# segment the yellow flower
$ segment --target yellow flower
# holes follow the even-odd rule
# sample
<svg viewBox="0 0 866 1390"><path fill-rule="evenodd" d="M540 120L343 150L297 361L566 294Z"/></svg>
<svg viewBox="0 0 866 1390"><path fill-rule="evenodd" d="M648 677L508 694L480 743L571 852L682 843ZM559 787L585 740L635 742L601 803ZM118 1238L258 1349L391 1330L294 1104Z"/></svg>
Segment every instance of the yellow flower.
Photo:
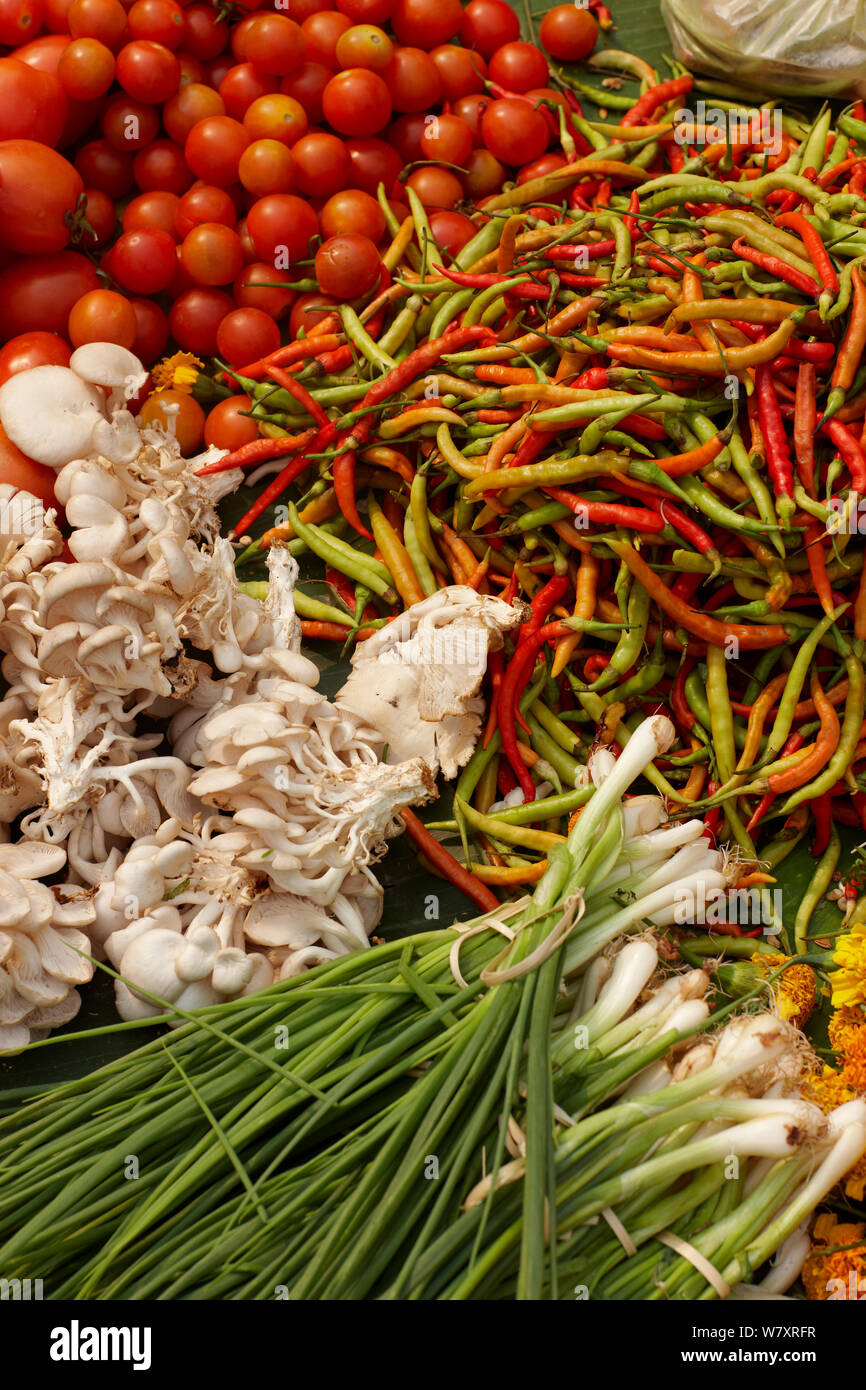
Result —
<svg viewBox="0 0 866 1390"><path fill-rule="evenodd" d="M802 962L788 967L774 982L779 1013L782 1018L800 1029L804 1028L815 1007L816 999L815 977L810 967ZM756 952L750 959L764 977L785 964L790 958L780 953Z"/></svg>
<svg viewBox="0 0 866 1390"><path fill-rule="evenodd" d="M851 1007L866 1002L866 923L855 923L850 932L837 940L833 958L837 968L831 976L832 994L832 1003L835 1008Z"/></svg>
<svg viewBox="0 0 866 1390"><path fill-rule="evenodd" d="M203 362L191 353L184 351L179 351L154 366L150 371L156 390L173 389L189 394L197 379L199 372L203 367Z"/></svg>
<svg viewBox="0 0 866 1390"><path fill-rule="evenodd" d="M853 1049L860 1049L866 1042L866 1013L855 1007L844 1007L834 1010L828 1024L828 1034L831 1045L834 1051L845 1054Z"/></svg>
<svg viewBox="0 0 866 1390"><path fill-rule="evenodd" d="M831 1213L823 1213L817 1218L812 1234L812 1249L803 1266L802 1279L808 1300L819 1301L851 1297L852 1289L858 1298L866 1294L866 1244L858 1244L866 1232L866 1223L842 1223ZM853 1249L835 1251L829 1254L823 1253L829 1247L855 1245Z"/></svg>

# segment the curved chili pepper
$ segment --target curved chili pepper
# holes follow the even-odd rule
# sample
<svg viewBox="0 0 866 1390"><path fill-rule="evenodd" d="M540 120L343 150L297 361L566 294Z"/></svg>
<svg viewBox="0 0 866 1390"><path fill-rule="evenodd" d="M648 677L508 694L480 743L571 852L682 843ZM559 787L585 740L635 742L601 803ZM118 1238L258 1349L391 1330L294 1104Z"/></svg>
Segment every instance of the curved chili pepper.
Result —
<svg viewBox="0 0 866 1390"><path fill-rule="evenodd" d="M755 382L759 422L764 445L766 461L776 500L776 509L783 523L789 522L795 508L793 497L793 468L789 451L787 437L780 411L773 376L766 363L756 369Z"/></svg>
<svg viewBox="0 0 866 1390"><path fill-rule="evenodd" d="M474 902L484 913L500 906L499 901L489 889L461 865L426 828L413 811L406 807L399 812L409 836L424 855L433 868Z"/></svg>
<svg viewBox="0 0 866 1390"><path fill-rule="evenodd" d="M624 126L638 126L647 121L658 108L692 90L694 79L689 73L680 77L665 81L649 89L638 100L622 117L620 124Z"/></svg>
<svg viewBox="0 0 866 1390"><path fill-rule="evenodd" d="M822 286L834 297L839 292L839 283L835 268L820 235L802 214L795 212L785 212L775 218L776 225L791 228L797 232L802 240Z"/></svg>
<svg viewBox="0 0 866 1390"><path fill-rule="evenodd" d="M821 293L821 286L814 278L807 275L779 257L757 250L748 244L743 238L739 237L732 243L732 248L741 258L749 261L776 279L781 279L808 296L815 298Z"/></svg>
<svg viewBox="0 0 866 1390"><path fill-rule="evenodd" d="M853 490L862 495L866 490L866 453L850 429L837 418L822 423L821 430L832 439L849 470Z"/></svg>

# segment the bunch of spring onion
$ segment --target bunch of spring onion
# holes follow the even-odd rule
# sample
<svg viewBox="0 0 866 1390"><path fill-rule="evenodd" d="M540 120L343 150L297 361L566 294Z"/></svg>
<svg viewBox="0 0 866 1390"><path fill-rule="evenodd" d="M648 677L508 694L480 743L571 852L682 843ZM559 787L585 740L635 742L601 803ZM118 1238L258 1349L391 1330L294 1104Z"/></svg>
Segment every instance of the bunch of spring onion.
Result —
<svg viewBox="0 0 866 1390"><path fill-rule="evenodd" d="M621 933L668 920L684 894L699 895L725 883L723 859L689 831L644 832L646 811L623 809L622 794L673 736L667 719L646 720L616 762L604 755L591 761L595 792L531 898L515 904L506 923L489 914L468 930L435 932L345 958L244 1000L200 1012L183 1027L101 1071L30 1102L0 1121L0 1264L13 1275L39 1274L48 1297L274 1297L275 1287L290 1288L292 1298L456 1297L516 1199L519 1235L514 1278L517 1297L556 1296L561 1175L573 1160L561 1137L561 1104L587 1115L635 1075L659 1060L682 1035L663 1011L664 1028L639 1019L635 1033L609 1038L613 1015L589 1020L591 1046L565 1061L568 1020L583 988L570 981ZM519 1182L499 1185L516 1127L526 1148ZM487 1178L491 1184L476 1216L460 1213L466 1195ZM462 1239L464 1215L476 1223L469 1247ZM458 1293L437 1292L455 1281Z"/></svg>

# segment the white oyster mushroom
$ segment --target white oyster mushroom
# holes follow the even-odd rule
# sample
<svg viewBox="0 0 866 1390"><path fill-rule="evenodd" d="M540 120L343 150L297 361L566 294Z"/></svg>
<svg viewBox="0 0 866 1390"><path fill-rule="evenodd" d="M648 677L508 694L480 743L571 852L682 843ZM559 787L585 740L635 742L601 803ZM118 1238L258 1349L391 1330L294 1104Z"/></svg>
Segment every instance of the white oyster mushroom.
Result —
<svg viewBox="0 0 866 1390"><path fill-rule="evenodd" d="M112 411L121 407L136 395L148 380L148 374L140 360L130 351L116 344L96 342L83 345L72 353L69 366L84 382L107 388L110 393L107 402L108 409Z"/></svg>
<svg viewBox="0 0 866 1390"><path fill-rule="evenodd" d="M87 384L76 372L67 367L45 365L15 374L0 387L0 422L10 439L32 459L57 469L79 455L88 452L94 428L104 417L102 396L96 388Z"/></svg>

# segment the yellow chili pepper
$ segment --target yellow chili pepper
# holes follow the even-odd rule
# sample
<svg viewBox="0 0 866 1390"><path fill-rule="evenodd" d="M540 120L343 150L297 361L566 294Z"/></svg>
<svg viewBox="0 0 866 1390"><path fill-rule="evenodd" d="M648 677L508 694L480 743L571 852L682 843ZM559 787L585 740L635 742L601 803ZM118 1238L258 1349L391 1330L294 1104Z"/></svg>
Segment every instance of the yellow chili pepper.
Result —
<svg viewBox="0 0 866 1390"><path fill-rule="evenodd" d="M583 553L581 557L576 583L576 598L572 615L585 619L592 619L595 611L599 562L592 553ZM581 640L582 634L577 632L560 640L556 646L552 672L553 678L557 678L570 662Z"/></svg>
<svg viewBox="0 0 866 1390"><path fill-rule="evenodd" d="M407 551L371 492L368 498L368 512L375 541L383 560L391 574L399 594L407 606L423 601L425 594L412 565Z"/></svg>

